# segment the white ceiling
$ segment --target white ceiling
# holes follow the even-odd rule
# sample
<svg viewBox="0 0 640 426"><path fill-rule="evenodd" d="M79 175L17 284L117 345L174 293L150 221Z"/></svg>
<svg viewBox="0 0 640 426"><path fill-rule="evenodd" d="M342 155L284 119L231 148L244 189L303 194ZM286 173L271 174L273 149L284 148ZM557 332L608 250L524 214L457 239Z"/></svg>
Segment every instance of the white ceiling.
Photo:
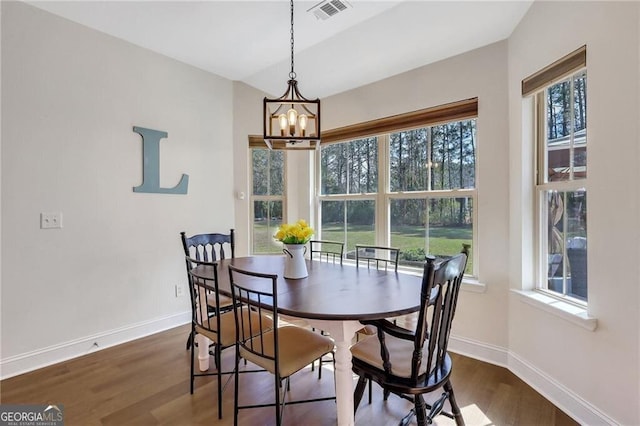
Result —
<svg viewBox="0 0 640 426"><path fill-rule="evenodd" d="M533 0L498 1L439 1L417 0L392 1L348 0L352 7L324 21L316 19L308 10L320 1L301 1L295 1L294 33L295 37L295 69L301 92L308 98L323 97L363 85L507 38L529 8ZM284 92L290 69L290 14L288 1L187 1L28 1L33 5L71 20L232 80L242 81L271 95L280 95Z"/></svg>

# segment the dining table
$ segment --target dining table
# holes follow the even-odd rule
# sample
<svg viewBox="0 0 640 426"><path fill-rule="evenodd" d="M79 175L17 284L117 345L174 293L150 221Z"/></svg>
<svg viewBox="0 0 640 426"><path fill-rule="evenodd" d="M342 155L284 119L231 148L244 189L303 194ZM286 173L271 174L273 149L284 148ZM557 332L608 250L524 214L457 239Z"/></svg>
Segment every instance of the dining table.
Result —
<svg viewBox="0 0 640 426"><path fill-rule="evenodd" d="M357 331L364 326L358 321L381 319L413 313L419 309L422 276L389 270L380 270L363 265L326 261L306 260L308 276L300 279L288 279L283 276L285 267L286 257L282 255L257 255L218 260L217 267L218 290L221 295L231 296L231 290L228 266L232 265L237 268L249 271L277 275L277 287L278 313L303 319L310 325L329 334L335 343L335 383L338 426L354 425L353 379L350 347ZM209 368L208 344L199 344L199 367L203 372ZM213 266L199 265L193 273L204 279L213 279Z"/></svg>

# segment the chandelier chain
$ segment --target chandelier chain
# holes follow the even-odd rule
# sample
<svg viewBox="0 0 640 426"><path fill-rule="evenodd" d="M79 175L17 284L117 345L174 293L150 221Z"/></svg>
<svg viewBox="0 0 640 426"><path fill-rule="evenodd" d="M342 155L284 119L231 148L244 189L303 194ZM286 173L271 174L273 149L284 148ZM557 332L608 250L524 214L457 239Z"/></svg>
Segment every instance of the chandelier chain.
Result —
<svg viewBox="0 0 640 426"><path fill-rule="evenodd" d="M294 70L294 7L293 0L291 0L290 5L291 28L290 31L291 37L290 41L291 49L291 70L289 75L290 79L294 79L295 81L296 75L296 74Z"/></svg>

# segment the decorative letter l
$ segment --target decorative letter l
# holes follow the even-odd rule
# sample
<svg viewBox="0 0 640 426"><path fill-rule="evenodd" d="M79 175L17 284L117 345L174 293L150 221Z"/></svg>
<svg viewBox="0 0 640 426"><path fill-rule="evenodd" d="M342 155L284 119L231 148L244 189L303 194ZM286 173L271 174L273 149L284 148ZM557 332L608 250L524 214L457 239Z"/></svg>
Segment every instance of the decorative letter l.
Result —
<svg viewBox="0 0 640 426"><path fill-rule="evenodd" d="M133 188L133 192L152 193L183 194L187 194L189 175L183 174L179 183L174 188L164 188L160 187L159 176L159 144L161 139L168 137L166 132L139 127L133 127L133 131L141 135L143 140L143 181L142 185Z"/></svg>

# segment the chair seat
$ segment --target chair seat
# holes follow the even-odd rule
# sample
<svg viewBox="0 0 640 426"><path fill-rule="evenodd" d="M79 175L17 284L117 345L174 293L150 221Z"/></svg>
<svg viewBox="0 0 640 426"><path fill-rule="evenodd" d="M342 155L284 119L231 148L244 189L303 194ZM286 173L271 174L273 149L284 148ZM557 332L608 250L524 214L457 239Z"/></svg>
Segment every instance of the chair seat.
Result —
<svg viewBox="0 0 640 426"><path fill-rule="evenodd" d="M292 325L293 326L302 327L304 328L309 326L308 322L304 319L303 318L295 317L287 315L278 314L279 322L282 326Z"/></svg>
<svg viewBox="0 0 640 426"><path fill-rule="evenodd" d="M414 350L414 342L397 338L390 335L385 335L385 343L389 353L389 360L391 364L391 374L397 377L406 378L411 378L411 371L412 357ZM384 368L382 363L380 347L380 343L378 338L367 338L353 345L351 348L353 358L361 361L383 372ZM427 340L423 353L422 360L422 365L426 367L428 352L426 349L428 342Z"/></svg>
<svg viewBox="0 0 640 426"><path fill-rule="evenodd" d="M223 295L219 294L218 298L219 302L219 308L222 308L232 306L233 302L231 298ZM216 300L215 295L216 294L211 293L207 294L207 305L211 307L216 308Z"/></svg>
<svg viewBox="0 0 640 426"><path fill-rule="evenodd" d="M210 330L196 324L196 331L204 335L217 344L223 347L228 347L234 345L236 341L236 330L235 317L233 311L229 311L220 315L220 325L222 329L222 333L217 333L217 322L215 316L209 320ZM254 336L259 335L261 331L258 325L262 320L262 328L269 331L273 326L273 321L265 315L260 316L257 312L243 310L244 321L243 322L245 334L250 334ZM248 327L251 323L252 328Z"/></svg>
<svg viewBox="0 0 640 426"><path fill-rule="evenodd" d="M280 377L284 378L290 376L321 356L332 351L334 347L333 341L327 337L303 328L292 326L286 326L278 328L279 361ZM266 356L274 357L274 331L270 330L261 337L256 337L247 342L247 347L253 345L254 349L259 352L262 350L262 342L264 342L264 352ZM240 346L240 353L241 357L275 374L275 365L274 361L251 352Z"/></svg>

